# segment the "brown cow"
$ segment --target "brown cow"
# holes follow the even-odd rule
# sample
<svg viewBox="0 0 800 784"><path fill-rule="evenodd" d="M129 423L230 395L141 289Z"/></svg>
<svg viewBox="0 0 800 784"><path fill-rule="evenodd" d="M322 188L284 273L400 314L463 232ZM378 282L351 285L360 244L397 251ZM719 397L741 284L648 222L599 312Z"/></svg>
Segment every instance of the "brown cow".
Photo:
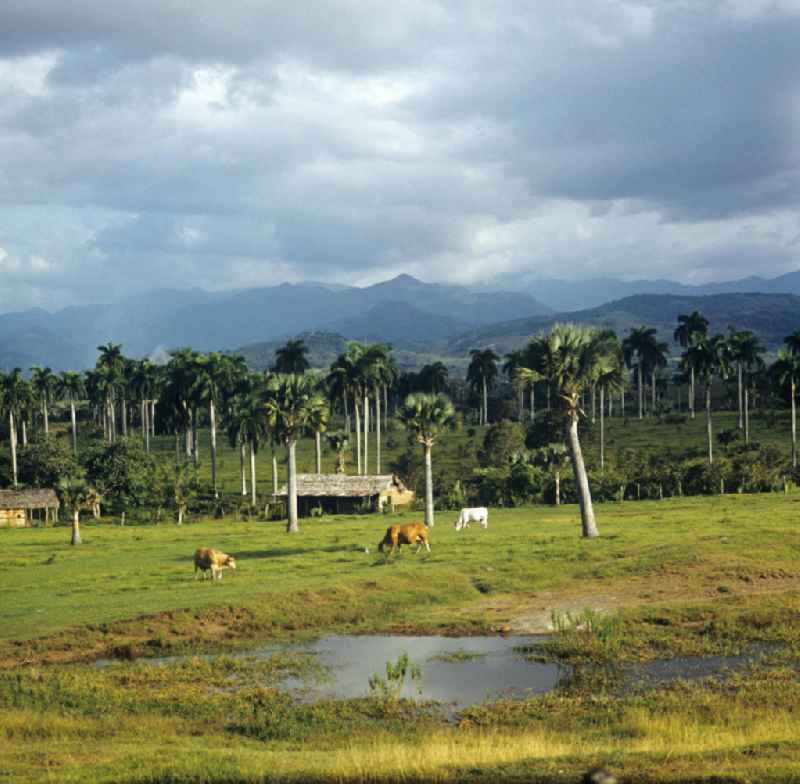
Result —
<svg viewBox="0 0 800 784"><path fill-rule="evenodd" d="M404 525L393 525L388 528L384 537L378 545L378 549L383 553L386 546L390 547L389 554L393 553L395 549L404 544L411 545L417 543L417 553L423 545L430 551L430 547L428 538L429 534L429 530L427 526L420 522L416 522Z"/></svg>
<svg viewBox="0 0 800 784"><path fill-rule="evenodd" d="M222 570L226 568L236 569L236 565L234 557L210 548L199 548L196 552L194 557L195 571L195 579L197 579L197 571L201 571L204 579L207 571L211 572L212 579L222 579Z"/></svg>

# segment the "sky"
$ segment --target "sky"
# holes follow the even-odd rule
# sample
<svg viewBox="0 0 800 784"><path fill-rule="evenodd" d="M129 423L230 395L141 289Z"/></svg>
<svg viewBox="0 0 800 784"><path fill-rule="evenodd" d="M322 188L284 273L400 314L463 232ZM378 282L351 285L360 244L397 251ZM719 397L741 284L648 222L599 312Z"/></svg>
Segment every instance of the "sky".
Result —
<svg viewBox="0 0 800 784"><path fill-rule="evenodd" d="M101 302L157 287L227 289L309 280L365 285L405 272L430 281L471 283L539 277L664 277L690 283L784 273L800 267L800 0L538 0L534 3L457 0L305 0L295 3L249 0L4 0L0 6L0 310Z"/></svg>

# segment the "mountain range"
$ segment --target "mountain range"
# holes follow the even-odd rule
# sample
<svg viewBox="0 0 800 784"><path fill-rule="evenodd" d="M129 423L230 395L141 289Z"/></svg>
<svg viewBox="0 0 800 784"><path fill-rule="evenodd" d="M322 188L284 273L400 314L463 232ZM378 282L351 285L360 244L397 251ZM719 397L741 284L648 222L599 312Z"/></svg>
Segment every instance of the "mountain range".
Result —
<svg viewBox="0 0 800 784"><path fill-rule="evenodd" d="M735 280L696 285L690 285L663 279L649 280L643 279L628 281L610 278L596 278L573 281L550 279L540 279L530 276L507 276L494 279L491 287L484 285L475 287L476 290L490 290L494 287L507 288L516 291L527 291L556 311L563 312L588 309L610 302L640 294L658 294L693 297L735 293L749 293L792 294L800 296L800 270L772 278L753 276Z"/></svg>
<svg viewBox="0 0 800 784"><path fill-rule="evenodd" d="M523 281L512 290L482 291L462 286L426 283L407 275L362 288L309 282L225 292L161 289L108 304L69 307L53 313L40 309L0 314L0 369L45 364L56 370L85 368L94 365L97 345L110 341L121 343L126 355L143 356L186 345L202 350L242 350L249 358L258 357L258 364L266 367L278 344L299 333L328 334L319 351L328 355L346 339L390 341L403 356L402 367L413 367L434 357L451 358L454 368L472 347L493 344L501 353L517 345L527 337L561 319L609 327L621 332L644 323L658 328L662 339L670 339L678 315L698 308L710 319L712 330L722 331L730 325L754 330L771 349L800 324L800 271L772 279L753 278L713 285L730 291L698 294L698 288L662 281L642 281L637 284L611 280L569 284L558 282L527 289ZM594 284L597 296L632 286L678 286L680 292L641 292L578 310L564 309L565 293L577 286L573 304ZM760 287L760 292L736 293L749 285Z"/></svg>

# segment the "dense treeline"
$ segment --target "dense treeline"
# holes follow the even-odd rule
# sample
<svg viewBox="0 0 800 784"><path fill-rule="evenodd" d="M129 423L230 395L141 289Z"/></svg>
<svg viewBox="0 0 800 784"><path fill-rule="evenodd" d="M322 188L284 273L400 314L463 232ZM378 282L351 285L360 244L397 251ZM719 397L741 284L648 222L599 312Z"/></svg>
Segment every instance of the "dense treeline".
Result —
<svg viewBox="0 0 800 784"><path fill-rule="evenodd" d="M698 311L680 317L673 337L683 353L670 361L669 348L651 327L634 328L621 340L614 332L560 324L501 359L491 347L472 350L466 380L450 378L446 365L437 361L414 373L398 371L388 344L351 342L326 371L311 370L303 340L290 341L277 352L274 366L266 373L253 373L240 356L175 349L164 364L124 356L120 344L101 345L95 368L82 374L35 367L26 379L19 368L0 375L1 435L8 441L7 483L57 486L65 507L73 514L74 540L79 542L79 510L147 508L156 520L170 508L180 523L187 509L203 497L213 510L221 507L217 469L219 438L239 452L241 496L256 508L256 454L263 448L272 449L272 495L277 493L276 445L285 446L288 476L287 529L297 531L296 446L300 438L314 438L316 472L321 472L323 440L337 455L337 470L344 471L349 461L357 474L397 471L425 495L426 519L432 525L434 507L466 503L515 504L535 500L580 502L584 536L597 535L591 498L603 500L715 492L780 489L797 471L796 416L797 382L800 377L800 330L785 338L785 347L770 366L754 333L732 329L725 335L708 335L708 321ZM666 424L697 416L698 399L706 415L706 453L672 452L643 460L621 448L607 456L605 429L607 417L651 418ZM449 427L486 427L480 467L470 476L451 477L433 473L433 445ZM790 461L752 442L749 431L753 409L775 404L791 406ZM714 434L713 414L721 396L732 399L739 418L735 430ZM388 430L404 424L411 442L407 452L388 466L384 453ZM200 428L209 429L210 485L203 488L197 478ZM68 419L69 443L49 437L54 408ZM599 444L598 454L584 460L580 434L589 428ZM154 439L174 439L174 460L153 453Z"/></svg>

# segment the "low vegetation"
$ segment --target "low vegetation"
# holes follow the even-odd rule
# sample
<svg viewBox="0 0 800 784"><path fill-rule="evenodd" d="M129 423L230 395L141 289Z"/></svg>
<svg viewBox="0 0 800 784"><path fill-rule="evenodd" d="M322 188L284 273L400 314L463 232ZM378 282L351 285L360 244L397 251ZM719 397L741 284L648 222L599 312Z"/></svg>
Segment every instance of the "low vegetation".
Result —
<svg viewBox="0 0 800 784"><path fill-rule="evenodd" d="M457 532L442 519L434 531L431 554L406 552L386 562L362 546L380 538L386 517L314 518L289 540L281 522L188 521L184 526L85 523L82 549L70 548L61 527L0 531L7 559L0 583L2 595L0 767L11 780L47 781L56 770L60 781L164 781L356 780L465 781L492 778L574 782L593 765L605 765L629 781L688 781L714 775L732 781L784 781L790 776L800 745L796 668L800 637L800 535L797 530L800 495L794 493L605 504L602 536L592 541L576 538L574 506L493 510L489 528ZM395 684L410 677L411 663L391 662L391 675L364 671L364 688L376 674L387 687L361 699L299 703L278 687L284 676L313 680L321 674L314 659L277 647L265 658L252 659L246 651L327 633L467 633L540 631L555 625L552 643L525 653L576 665L575 676L555 692L524 700L503 700L467 709L455 716L436 706L397 698ZM600 664L684 655L733 654L757 645L766 658L723 680L678 682L622 692ZM192 553L202 543L234 553L239 568L216 583L193 580Z"/></svg>

